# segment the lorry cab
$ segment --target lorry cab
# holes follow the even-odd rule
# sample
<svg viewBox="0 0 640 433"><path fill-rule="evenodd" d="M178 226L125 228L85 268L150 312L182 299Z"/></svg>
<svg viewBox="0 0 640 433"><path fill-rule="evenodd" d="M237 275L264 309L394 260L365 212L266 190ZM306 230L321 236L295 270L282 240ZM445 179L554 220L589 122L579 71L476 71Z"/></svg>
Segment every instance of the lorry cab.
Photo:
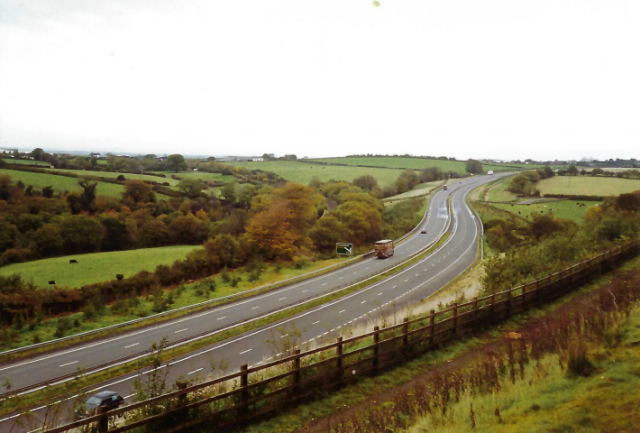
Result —
<svg viewBox="0 0 640 433"><path fill-rule="evenodd" d="M446 184L445 186L444 184L443 189L446 191L448 189Z"/></svg>
<svg viewBox="0 0 640 433"><path fill-rule="evenodd" d="M375 257L380 258L387 258L394 255L394 246L392 240L382 240L375 243L375 248L374 253Z"/></svg>

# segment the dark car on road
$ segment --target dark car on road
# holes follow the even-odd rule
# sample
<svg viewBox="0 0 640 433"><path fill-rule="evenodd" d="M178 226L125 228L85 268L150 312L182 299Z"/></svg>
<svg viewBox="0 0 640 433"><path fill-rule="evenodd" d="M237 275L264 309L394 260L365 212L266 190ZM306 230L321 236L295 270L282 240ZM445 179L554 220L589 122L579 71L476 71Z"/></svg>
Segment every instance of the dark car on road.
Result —
<svg viewBox="0 0 640 433"><path fill-rule="evenodd" d="M85 403L80 406L76 411L77 418L82 418L94 415L96 415L98 407L103 405L106 406L106 410L112 410L117 408L122 404L124 400L118 393L111 391L102 391L88 398Z"/></svg>

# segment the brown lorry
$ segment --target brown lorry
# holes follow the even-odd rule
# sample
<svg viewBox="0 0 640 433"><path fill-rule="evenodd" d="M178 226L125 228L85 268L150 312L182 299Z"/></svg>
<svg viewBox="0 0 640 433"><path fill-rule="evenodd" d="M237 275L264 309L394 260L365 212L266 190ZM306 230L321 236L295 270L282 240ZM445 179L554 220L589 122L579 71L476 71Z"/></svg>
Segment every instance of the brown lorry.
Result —
<svg viewBox="0 0 640 433"><path fill-rule="evenodd" d="M394 255L394 246L392 240L382 240L375 243L375 257L380 258L387 258Z"/></svg>

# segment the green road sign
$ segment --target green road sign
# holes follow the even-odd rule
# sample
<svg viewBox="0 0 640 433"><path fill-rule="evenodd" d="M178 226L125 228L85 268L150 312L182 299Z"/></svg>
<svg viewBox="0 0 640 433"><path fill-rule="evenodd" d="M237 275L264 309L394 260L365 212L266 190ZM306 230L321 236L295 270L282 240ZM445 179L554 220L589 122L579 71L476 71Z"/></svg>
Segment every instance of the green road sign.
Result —
<svg viewBox="0 0 640 433"><path fill-rule="evenodd" d="M353 244L351 243L342 243L338 242L340 243L336 243L336 253L339 255L352 255L353 248Z"/></svg>

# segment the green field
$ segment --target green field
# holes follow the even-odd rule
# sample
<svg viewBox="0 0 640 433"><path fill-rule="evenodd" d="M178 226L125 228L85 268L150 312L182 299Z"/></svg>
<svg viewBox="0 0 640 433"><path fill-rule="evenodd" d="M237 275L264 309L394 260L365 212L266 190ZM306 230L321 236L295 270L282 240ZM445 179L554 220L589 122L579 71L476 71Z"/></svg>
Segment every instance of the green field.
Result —
<svg viewBox="0 0 640 433"><path fill-rule="evenodd" d="M315 177L324 182L331 180L351 182L355 178L365 175L371 175L376 178L380 187L384 187L390 185L397 179L402 170L396 169L353 167L326 165L313 164L291 161L266 161L264 162L240 162L224 163L235 167L240 166L250 169L258 169L275 173L286 180L307 185Z"/></svg>
<svg viewBox="0 0 640 433"><path fill-rule="evenodd" d="M412 169L419 170L432 167L437 167L444 171L452 171L461 174L466 174L466 165L464 161L454 161L437 159L393 157L345 157L341 158L330 158L318 159L312 160L332 164L362 165L376 167L383 167L401 169ZM514 170L512 167L507 167L497 164L484 164L485 170L502 171ZM514 166L529 167L521 164L519 165L515 164Z"/></svg>
<svg viewBox="0 0 640 433"><path fill-rule="evenodd" d="M640 190L640 180L597 177L575 176L555 176L551 178L539 181L538 188L542 195L547 194L578 195L605 196L616 195Z"/></svg>
<svg viewBox="0 0 640 433"><path fill-rule="evenodd" d="M81 192L82 188L78 184L79 179L43 173L38 173L21 171L6 169L0 169L0 175L9 175L14 182L22 181L26 186L31 185L35 188L41 189L48 186L53 188L55 193L61 192L66 190L69 191ZM124 190L124 186L120 185L102 182L98 182L96 190L97 194L117 198L121 198Z"/></svg>
<svg viewBox="0 0 640 433"><path fill-rule="evenodd" d="M488 192L487 201L496 202L504 202L517 201L518 197L514 194L506 190L511 182L512 177L508 177L500 182L492 185Z"/></svg>
<svg viewBox="0 0 640 433"><path fill-rule="evenodd" d="M564 200L558 201L532 204L528 205L522 205L500 204L492 203L491 206L507 211L524 218L529 218L531 213L542 214L550 214L550 210L556 218L558 217L572 220L581 224L585 211L589 208L600 204L596 202L585 202ZM585 204L582 207L578 203Z"/></svg>
<svg viewBox="0 0 640 433"><path fill-rule="evenodd" d="M171 246L167 247L141 249L135 250L75 255L40 260L12 265L0 268L0 275L20 274L24 279L42 287L49 287L48 282L53 279L59 287L78 287L93 283L115 279L116 274L122 274L126 277L134 275L142 270L153 271L158 264L170 264L175 260L184 258L191 251L200 247L196 246ZM76 259L79 264L70 264L69 259Z"/></svg>
<svg viewBox="0 0 640 433"><path fill-rule="evenodd" d="M91 176L116 179L118 176L123 175L126 180L143 180L159 182L159 183L168 182L172 186L178 185L179 181L177 180L171 179L169 175L165 178L140 174L114 172L100 171L83 170L63 169L56 169L56 171L76 174L80 176Z"/></svg>
<svg viewBox="0 0 640 433"><path fill-rule="evenodd" d="M175 186L180 181L178 180L171 179L171 174L182 179L197 179L206 181L209 180L225 183L230 183L235 182L238 180L235 176L218 173L196 172L192 171L175 173L168 171L158 172L167 176L167 181L172 182L172 187L175 182Z"/></svg>
<svg viewBox="0 0 640 433"><path fill-rule="evenodd" d="M40 161L28 160L24 160L9 158L3 158L2 160L7 163L17 164L30 165L36 165L41 166L47 168L52 166L49 163Z"/></svg>

